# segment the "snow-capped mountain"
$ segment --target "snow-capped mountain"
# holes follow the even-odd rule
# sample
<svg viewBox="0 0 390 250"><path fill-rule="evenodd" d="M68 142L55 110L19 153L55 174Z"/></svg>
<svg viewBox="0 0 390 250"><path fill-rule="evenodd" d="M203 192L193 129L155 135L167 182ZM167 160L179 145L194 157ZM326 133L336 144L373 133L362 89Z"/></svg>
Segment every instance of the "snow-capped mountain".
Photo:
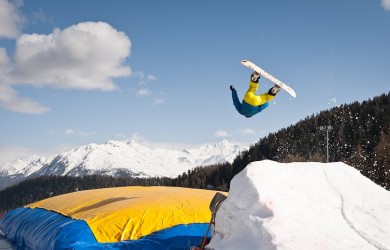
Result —
<svg viewBox="0 0 390 250"><path fill-rule="evenodd" d="M27 159L9 162L0 167L0 189L20 181L26 178L44 175L60 175L81 176L93 174L101 174L114 176L131 177L175 177L190 169L200 166L204 166L226 162L232 162L239 153L248 149L249 147L233 144L225 140L217 144L202 146L195 148L180 150L158 148L154 149L144 146L132 140L127 140L123 141L109 141L104 144L90 144L74 149L70 149L60 154L48 157L43 157L33 156Z"/></svg>

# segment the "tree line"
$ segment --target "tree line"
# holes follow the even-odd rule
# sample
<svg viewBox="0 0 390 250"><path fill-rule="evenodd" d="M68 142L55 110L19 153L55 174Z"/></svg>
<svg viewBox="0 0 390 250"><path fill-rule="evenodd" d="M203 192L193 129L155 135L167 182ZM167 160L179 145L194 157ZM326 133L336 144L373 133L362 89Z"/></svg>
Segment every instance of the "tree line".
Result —
<svg viewBox="0 0 390 250"><path fill-rule="evenodd" d="M251 162L267 159L282 162L306 162L310 161L327 162L327 151L329 155L329 162L335 162L342 161L356 168L365 176L386 189L390 191L390 92L361 103L357 102L333 108L308 117L295 124L262 138L247 151L240 153L232 164L227 163L209 166L198 167L188 171L175 178L116 178L108 176L95 175L81 177L59 176L43 176L27 180L4 190L0 191L0 211L6 211L49 197L66 193L90 189L125 186L175 186L228 191L231 179ZM326 128L329 132L327 137Z"/></svg>

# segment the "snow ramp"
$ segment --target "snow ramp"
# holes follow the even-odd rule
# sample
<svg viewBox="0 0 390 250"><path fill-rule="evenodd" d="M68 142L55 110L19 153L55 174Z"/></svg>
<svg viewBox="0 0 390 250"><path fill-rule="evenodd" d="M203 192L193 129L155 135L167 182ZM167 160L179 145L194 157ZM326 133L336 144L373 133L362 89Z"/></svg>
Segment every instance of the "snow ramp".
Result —
<svg viewBox="0 0 390 250"><path fill-rule="evenodd" d="M209 204L216 192L214 191L173 187L141 187L123 187L91 190L72 193L49 198L8 212L0 222L0 230L4 232L6 238L12 242L18 249L140 249L188 249L192 246L199 244L207 229L211 216Z"/></svg>
<svg viewBox="0 0 390 250"><path fill-rule="evenodd" d="M245 169L233 178L229 195L216 214L215 232L209 245L209 249L300 249L390 249L390 192L377 185L364 176L357 170L343 163L279 163L268 160L249 164Z"/></svg>

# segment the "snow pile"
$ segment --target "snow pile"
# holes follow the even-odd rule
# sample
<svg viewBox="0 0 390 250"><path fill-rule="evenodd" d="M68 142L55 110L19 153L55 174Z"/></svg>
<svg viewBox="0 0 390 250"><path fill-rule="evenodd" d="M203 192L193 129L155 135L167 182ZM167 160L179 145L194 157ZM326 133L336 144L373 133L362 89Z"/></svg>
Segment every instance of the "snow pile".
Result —
<svg viewBox="0 0 390 250"><path fill-rule="evenodd" d="M232 180L229 195L220 208L216 217L215 233L208 247L212 249L356 249L390 249L390 192L378 186L362 175L355 169L343 163L294 163L284 164L271 161L253 162Z"/></svg>

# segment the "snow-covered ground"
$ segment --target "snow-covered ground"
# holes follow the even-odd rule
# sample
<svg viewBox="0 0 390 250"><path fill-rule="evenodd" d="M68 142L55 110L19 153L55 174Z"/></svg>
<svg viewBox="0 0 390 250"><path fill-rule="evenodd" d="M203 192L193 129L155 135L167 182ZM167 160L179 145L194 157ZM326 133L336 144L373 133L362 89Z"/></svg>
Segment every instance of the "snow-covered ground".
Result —
<svg viewBox="0 0 390 250"><path fill-rule="evenodd" d="M5 239L0 238L0 249L3 250L11 250L15 249L11 244L10 242L9 242Z"/></svg>
<svg viewBox="0 0 390 250"><path fill-rule="evenodd" d="M378 186L362 175L355 169L343 163L294 163L284 164L266 160L250 164L232 180L229 195L220 208L216 217L215 233L208 247L214 249L295 249L299 250L326 249L390 249L390 192Z"/></svg>
<svg viewBox="0 0 390 250"><path fill-rule="evenodd" d="M15 249L9 241L4 238L4 234L2 230L0 230L0 250L11 250Z"/></svg>

